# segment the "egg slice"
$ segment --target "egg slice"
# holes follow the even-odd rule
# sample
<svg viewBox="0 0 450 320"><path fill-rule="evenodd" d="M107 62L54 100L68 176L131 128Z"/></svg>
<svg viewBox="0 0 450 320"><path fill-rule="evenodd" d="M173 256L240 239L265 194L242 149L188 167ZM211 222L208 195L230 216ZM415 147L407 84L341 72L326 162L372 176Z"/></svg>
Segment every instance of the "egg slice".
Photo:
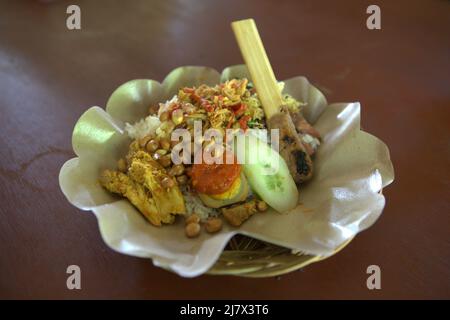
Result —
<svg viewBox="0 0 450 320"><path fill-rule="evenodd" d="M198 195L202 202L207 206L213 208L218 208L229 205L239 202L244 201L248 197L249 193L249 186L245 177L243 173L241 172L240 176L236 179L228 190L220 194L208 195L203 193L199 193Z"/></svg>

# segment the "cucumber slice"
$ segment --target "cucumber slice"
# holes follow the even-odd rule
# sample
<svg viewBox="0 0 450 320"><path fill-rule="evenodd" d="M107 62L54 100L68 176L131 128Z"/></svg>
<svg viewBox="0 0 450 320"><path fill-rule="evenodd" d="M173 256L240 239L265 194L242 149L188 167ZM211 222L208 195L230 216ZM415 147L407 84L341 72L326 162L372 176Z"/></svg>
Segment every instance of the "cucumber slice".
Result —
<svg viewBox="0 0 450 320"><path fill-rule="evenodd" d="M277 211L282 213L291 210L297 206L299 193L295 183L283 158L267 144L254 136L249 135L246 137L245 150L245 155L242 155L241 149L237 153L238 160L243 163L244 173L253 191L259 195L267 204Z"/></svg>

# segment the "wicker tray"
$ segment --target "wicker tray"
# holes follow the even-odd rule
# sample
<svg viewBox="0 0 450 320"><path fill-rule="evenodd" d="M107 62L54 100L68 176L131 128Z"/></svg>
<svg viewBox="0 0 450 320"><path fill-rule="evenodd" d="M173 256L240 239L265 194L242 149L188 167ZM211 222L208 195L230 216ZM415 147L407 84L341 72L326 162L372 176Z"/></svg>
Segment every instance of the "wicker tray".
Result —
<svg viewBox="0 0 450 320"><path fill-rule="evenodd" d="M332 255L324 256L309 255L301 253L292 253L292 250L248 237L240 235L236 235L229 242L219 258L212 268L208 270L207 274L216 275L231 275L255 278L274 277L298 270L308 265L325 259L337 253L341 250L353 240L352 238L342 244L334 251ZM382 190L378 193L382 194Z"/></svg>
<svg viewBox="0 0 450 320"><path fill-rule="evenodd" d="M237 276L257 278L278 276L284 274L300 269L312 263L325 259L330 256L322 256L308 255L300 253L295 254L289 249L274 245L245 236L238 235L232 238L216 263L207 273L214 275L233 275ZM334 251L333 255L344 248L352 239L349 239Z"/></svg>

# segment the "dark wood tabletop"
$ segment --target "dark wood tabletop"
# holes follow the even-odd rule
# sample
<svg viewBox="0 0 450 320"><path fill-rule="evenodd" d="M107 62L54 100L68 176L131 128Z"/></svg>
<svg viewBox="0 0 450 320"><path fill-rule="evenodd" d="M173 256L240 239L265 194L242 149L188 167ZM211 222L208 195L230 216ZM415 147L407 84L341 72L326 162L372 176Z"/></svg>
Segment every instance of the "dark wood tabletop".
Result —
<svg viewBox="0 0 450 320"><path fill-rule="evenodd" d="M0 211L0 298L117 298L178 299L214 298L231 299L303 299L450 298L450 174L450 1L362 1L358 0L330 1L182 0L146 1L11 1L0 1ZM227 66L243 62L230 27L231 21L249 17L255 18L278 80L303 74L324 92L330 102L361 101L363 129L380 138L389 146L396 176L394 183L384 190L387 201L382 217L369 229L361 233L341 253L303 269L277 278L253 279L224 276L203 276L188 280L153 266L150 260L126 256L112 251L102 242L95 215L76 209L66 200L58 185L58 173L63 163L74 155L70 144L73 125L84 111L94 105L103 106L114 89L128 80L139 78L162 79L175 67L185 65L206 65L220 70ZM66 26L66 9L71 3L81 7L81 30L68 30ZM381 30L370 30L366 27L367 7L374 2L381 8ZM73 264L81 267L81 290L68 290L66 267ZM368 265L379 265L381 270L381 290L369 290L366 285Z"/></svg>

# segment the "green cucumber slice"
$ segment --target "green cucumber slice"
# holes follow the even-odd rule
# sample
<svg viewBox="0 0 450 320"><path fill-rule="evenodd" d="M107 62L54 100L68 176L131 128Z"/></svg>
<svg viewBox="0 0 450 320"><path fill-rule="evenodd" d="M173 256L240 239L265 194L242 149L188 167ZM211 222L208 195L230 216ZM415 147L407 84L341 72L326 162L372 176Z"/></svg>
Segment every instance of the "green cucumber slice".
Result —
<svg viewBox="0 0 450 320"><path fill-rule="evenodd" d="M273 149L269 145L252 135L246 136L245 155L238 151L237 157L241 163L243 162L244 173L252 189L256 193L270 206L277 211L282 213L291 210L297 206L299 193L296 185L283 158ZM245 156L245 161L241 161L243 156Z"/></svg>

